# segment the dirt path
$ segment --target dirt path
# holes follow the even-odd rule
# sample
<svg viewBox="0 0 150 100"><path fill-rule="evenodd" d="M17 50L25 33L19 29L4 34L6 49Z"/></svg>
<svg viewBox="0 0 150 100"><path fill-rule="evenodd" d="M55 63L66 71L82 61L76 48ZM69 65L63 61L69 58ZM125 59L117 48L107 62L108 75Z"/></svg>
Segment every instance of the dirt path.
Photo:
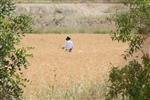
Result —
<svg viewBox="0 0 150 100"><path fill-rule="evenodd" d="M34 57L30 59L30 63L31 65L25 72L26 77L31 81L30 85L25 89L25 93L29 93L33 88L37 90L42 89L40 88L45 88L54 81L57 83L62 84L66 84L72 81L80 82L81 81L103 81L108 72L110 64L111 63L115 65L121 64L124 62L122 58L121 59L121 55L127 46L127 45L116 42L112 42L111 38L107 35L89 34L69 34L74 42L74 48L72 52L70 53L65 52L60 48L63 46L65 37L69 35L65 34L48 34L50 35L42 34L41 35L35 34L30 34L25 37L23 41L23 45L27 46L31 46L35 48L34 49L30 51L33 53Z"/></svg>

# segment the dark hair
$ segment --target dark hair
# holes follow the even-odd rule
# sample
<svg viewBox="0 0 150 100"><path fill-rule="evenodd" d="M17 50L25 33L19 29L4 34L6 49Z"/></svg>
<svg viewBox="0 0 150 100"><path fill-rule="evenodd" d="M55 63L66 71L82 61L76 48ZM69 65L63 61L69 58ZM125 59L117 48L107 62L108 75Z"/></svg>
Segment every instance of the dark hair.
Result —
<svg viewBox="0 0 150 100"><path fill-rule="evenodd" d="M68 40L72 40L71 39L68 35L66 39L68 42Z"/></svg>

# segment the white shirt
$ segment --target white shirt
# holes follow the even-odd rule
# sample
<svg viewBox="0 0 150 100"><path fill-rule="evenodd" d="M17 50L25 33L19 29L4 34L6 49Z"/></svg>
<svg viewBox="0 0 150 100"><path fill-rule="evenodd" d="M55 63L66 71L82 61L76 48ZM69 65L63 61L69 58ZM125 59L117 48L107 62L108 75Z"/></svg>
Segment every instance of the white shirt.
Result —
<svg viewBox="0 0 150 100"><path fill-rule="evenodd" d="M65 47L66 49L70 49L73 48L73 42L70 40L69 40L65 42Z"/></svg>

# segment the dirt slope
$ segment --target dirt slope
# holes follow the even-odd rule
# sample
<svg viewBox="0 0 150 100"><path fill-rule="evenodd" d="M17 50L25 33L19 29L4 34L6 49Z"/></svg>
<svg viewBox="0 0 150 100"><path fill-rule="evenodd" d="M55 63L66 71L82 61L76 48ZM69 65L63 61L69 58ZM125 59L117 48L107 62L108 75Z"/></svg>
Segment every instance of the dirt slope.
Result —
<svg viewBox="0 0 150 100"><path fill-rule="evenodd" d="M49 33L59 33L64 32L71 33L75 32L80 33L87 33L85 32L92 33L100 33L104 32L107 33L114 29L114 25L108 20L108 16L109 17L116 13L123 12L125 8L126 9L123 5L119 4L111 3L91 3L93 4L87 3L76 3L78 4L70 3L62 3L54 4L56 3L46 4L34 4L30 3L32 4L17 4L16 7L16 15L21 14L23 13L28 14L32 17L33 31L33 32L37 32L44 33L44 32Z"/></svg>

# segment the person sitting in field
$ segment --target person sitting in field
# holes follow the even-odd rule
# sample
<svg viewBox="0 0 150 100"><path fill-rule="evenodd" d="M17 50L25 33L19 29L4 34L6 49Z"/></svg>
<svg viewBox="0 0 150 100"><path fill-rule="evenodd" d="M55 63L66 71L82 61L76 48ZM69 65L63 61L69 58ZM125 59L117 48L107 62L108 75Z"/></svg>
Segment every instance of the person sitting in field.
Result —
<svg viewBox="0 0 150 100"><path fill-rule="evenodd" d="M71 52L73 48L73 41L72 43L70 36L69 38L67 35L65 44L63 48L64 50L65 48L65 51Z"/></svg>

